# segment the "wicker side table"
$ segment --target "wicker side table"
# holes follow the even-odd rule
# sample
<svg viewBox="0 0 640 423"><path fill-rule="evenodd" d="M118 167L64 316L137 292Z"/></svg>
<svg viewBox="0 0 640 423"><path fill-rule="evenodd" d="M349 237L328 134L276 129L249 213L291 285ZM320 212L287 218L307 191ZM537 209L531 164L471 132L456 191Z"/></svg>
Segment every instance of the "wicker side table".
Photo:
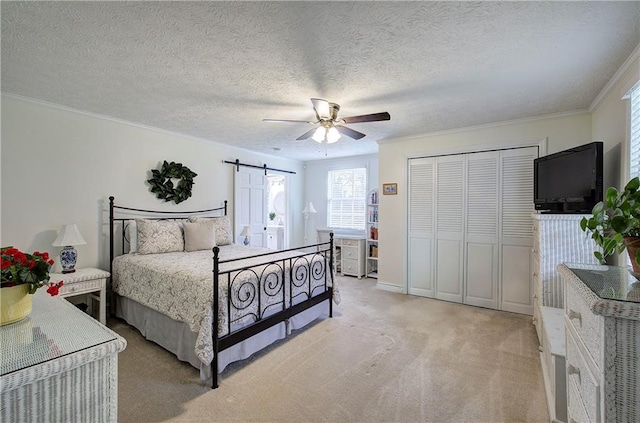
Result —
<svg viewBox="0 0 640 423"><path fill-rule="evenodd" d="M53 273L50 274L50 280L54 282L63 281L63 285L59 292L59 296L64 298L84 294L89 294L90 298L99 301L99 319L102 324L106 326L106 282L111 273L100 269L92 268L81 268L72 273L63 274Z"/></svg>
<svg viewBox="0 0 640 423"><path fill-rule="evenodd" d="M65 300L50 296L41 288L33 297L33 310L30 316L23 320L0 328L0 421L6 422L29 421L77 421L108 422L117 420L117 354L126 348L126 341L118 335Z"/></svg>

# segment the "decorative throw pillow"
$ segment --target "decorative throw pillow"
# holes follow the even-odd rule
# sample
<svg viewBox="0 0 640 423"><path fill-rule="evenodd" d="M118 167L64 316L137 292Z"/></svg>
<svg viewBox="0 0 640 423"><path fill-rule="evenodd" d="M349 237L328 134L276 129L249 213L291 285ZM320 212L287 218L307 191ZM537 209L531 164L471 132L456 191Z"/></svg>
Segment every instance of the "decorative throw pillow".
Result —
<svg viewBox="0 0 640 423"><path fill-rule="evenodd" d="M129 237L127 239L129 243L129 253L137 253L137 226L135 220L129 220L125 222L126 228L126 233Z"/></svg>
<svg viewBox="0 0 640 423"><path fill-rule="evenodd" d="M139 254L151 254L182 251L184 250L184 240L182 232L181 224L171 221L160 221L140 219L135 219L137 228L137 249Z"/></svg>
<svg viewBox="0 0 640 423"><path fill-rule="evenodd" d="M199 221L197 222L184 222L183 224L185 245L185 251L189 252L203 250L209 250L216 246L215 239L215 233L214 226L212 221Z"/></svg>
<svg viewBox="0 0 640 423"><path fill-rule="evenodd" d="M215 241L216 245L220 246L232 244L233 240L233 232L230 220L228 216L222 216L220 217L214 217L210 218L202 217L190 217L188 221L194 222L207 221L211 221L213 225L215 232Z"/></svg>

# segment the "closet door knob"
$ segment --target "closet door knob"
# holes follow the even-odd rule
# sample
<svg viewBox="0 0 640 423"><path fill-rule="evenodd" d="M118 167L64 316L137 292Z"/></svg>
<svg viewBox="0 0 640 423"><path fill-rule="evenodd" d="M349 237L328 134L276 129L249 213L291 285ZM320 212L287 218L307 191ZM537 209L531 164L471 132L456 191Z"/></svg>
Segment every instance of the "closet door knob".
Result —
<svg viewBox="0 0 640 423"><path fill-rule="evenodd" d="M576 319L581 321L581 315L580 313L573 310L569 309L568 315L569 319Z"/></svg>
<svg viewBox="0 0 640 423"><path fill-rule="evenodd" d="M568 364L567 369L567 371L569 375L576 374L579 376L580 374L580 369L570 364Z"/></svg>

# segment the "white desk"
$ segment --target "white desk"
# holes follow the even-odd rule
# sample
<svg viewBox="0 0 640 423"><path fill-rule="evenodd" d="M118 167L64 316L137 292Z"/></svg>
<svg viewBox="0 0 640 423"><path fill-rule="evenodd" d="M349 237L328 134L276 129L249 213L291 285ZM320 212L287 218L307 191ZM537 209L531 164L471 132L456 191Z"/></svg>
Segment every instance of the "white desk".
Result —
<svg viewBox="0 0 640 423"><path fill-rule="evenodd" d="M117 354L126 348L126 341L118 335L65 300L49 296L44 289L39 289L33 297L33 311L28 317L18 322L0 327L0 422L43 422L64 421L113 422L117 420Z"/></svg>

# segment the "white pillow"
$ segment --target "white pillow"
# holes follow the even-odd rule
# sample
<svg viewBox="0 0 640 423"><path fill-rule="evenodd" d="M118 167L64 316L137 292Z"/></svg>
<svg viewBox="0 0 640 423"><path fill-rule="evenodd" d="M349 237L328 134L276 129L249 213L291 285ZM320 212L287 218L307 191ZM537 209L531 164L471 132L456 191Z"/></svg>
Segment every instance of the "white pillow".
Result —
<svg viewBox="0 0 640 423"><path fill-rule="evenodd" d="M190 217L189 220L191 222L195 222L208 221L212 222L215 232L215 243L219 246L228 245L232 244L233 240L233 232L230 220L228 216L222 216L220 217L214 217L210 218L204 217Z"/></svg>
<svg viewBox="0 0 640 423"><path fill-rule="evenodd" d="M203 250L210 250L216 245L215 240L215 231L213 222L209 220L208 221L188 222L184 222L183 225L185 245L185 251L189 252Z"/></svg>
<svg viewBox="0 0 640 423"><path fill-rule="evenodd" d="M127 233L129 244L129 253L137 253L137 226L135 220L129 220L126 222L127 228Z"/></svg>
<svg viewBox="0 0 640 423"><path fill-rule="evenodd" d="M137 226L137 252L140 254L151 254L182 251L184 250L184 238L182 232L182 224L174 221L160 221L140 219L135 219Z"/></svg>

